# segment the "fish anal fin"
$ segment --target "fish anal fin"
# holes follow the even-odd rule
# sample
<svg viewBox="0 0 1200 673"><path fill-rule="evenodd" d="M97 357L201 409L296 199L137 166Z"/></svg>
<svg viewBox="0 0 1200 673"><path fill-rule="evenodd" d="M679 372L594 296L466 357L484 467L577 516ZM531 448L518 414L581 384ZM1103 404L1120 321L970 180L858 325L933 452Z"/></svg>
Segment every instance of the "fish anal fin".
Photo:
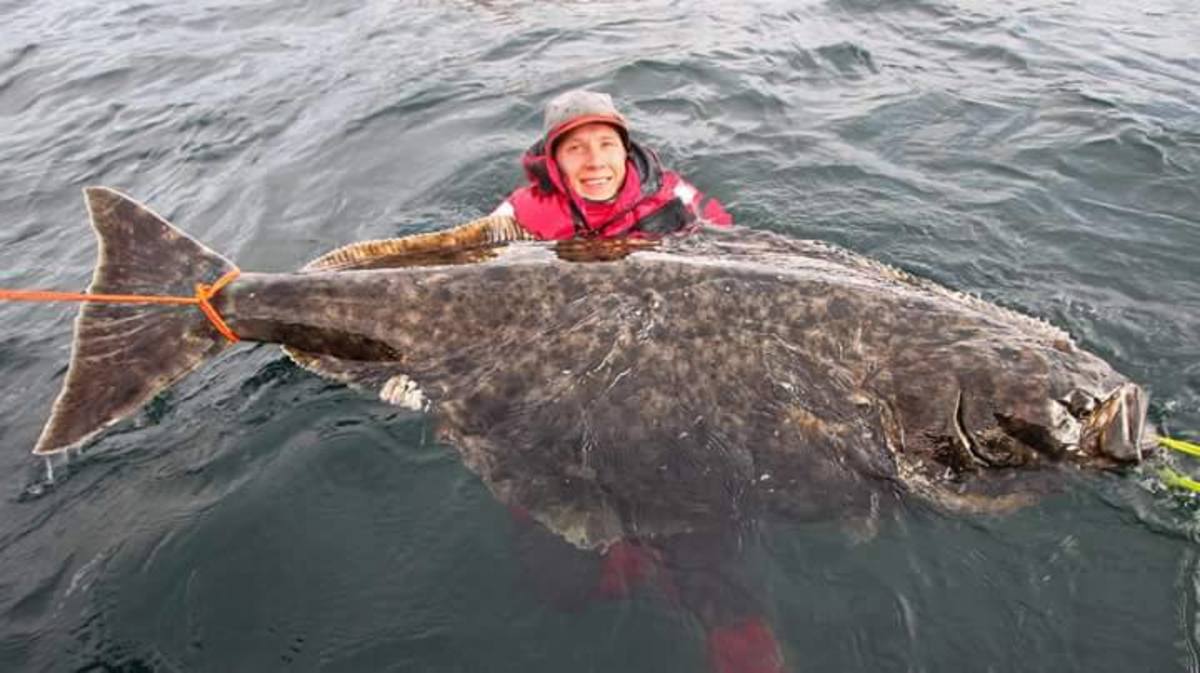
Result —
<svg viewBox="0 0 1200 673"><path fill-rule="evenodd" d="M428 398L417 382L402 371L402 366L396 362L365 361L344 359L325 354L310 352L284 345L283 350L292 360L305 369L325 378L339 382L376 397L389 404L419 411L427 410L429 406Z"/></svg>

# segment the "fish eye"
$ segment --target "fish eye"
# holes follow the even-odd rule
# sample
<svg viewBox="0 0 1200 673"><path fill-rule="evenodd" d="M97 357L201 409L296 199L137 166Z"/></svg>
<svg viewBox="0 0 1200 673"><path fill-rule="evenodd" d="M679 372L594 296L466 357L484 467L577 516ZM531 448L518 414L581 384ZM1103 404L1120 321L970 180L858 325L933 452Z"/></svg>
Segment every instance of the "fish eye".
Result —
<svg viewBox="0 0 1200 673"><path fill-rule="evenodd" d="M1065 407L1074 418L1081 419L1087 418L1096 408L1098 401L1094 396L1087 392L1077 388L1071 391L1066 397L1056 400Z"/></svg>

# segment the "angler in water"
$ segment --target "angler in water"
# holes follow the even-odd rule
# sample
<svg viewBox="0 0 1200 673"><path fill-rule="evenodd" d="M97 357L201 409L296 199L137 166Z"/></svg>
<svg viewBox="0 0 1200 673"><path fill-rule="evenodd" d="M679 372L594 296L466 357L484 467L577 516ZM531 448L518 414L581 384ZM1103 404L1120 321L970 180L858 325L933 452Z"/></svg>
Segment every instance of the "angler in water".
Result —
<svg viewBox="0 0 1200 673"><path fill-rule="evenodd" d="M557 96L546 105L543 120L544 133L521 158L529 184L515 191L491 214L513 217L522 228L541 240L586 237L656 236L684 229L699 219L718 226L728 226L733 220L718 201L704 195L675 172L664 168L655 152L631 140L626 118L618 112L609 94L574 89Z"/></svg>
<svg viewBox="0 0 1200 673"><path fill-rule="evenodd" d="M728 227L734 220L718 200L704 194L677 173L664 167L655 151L631 139L628 121L616 108L609 94L584 90L570 90L549 101L544 109L542 134L520 159L528 183L514 191L492 212L492 216L446 231L461 241L473 241L482 244L498 236L507 239L513 231L494 231L497 222L513 223L522 237L540 240L563 240L575 238L650 238L694 230L700 221L710 226Z"/></svg>
<svg viewBox="0 0 1200 673"><path fill-rule="evenodd" d="M1152 438L1145 428L1146 397L1138 386L1046 324L828 245L745 230L714 229L701 236L541 243L531 241L511 218L493 217L475 224L489 239L462 239L452 231L347 246L319 258L295 274L237 274L234 265L133 200L108 188L84 190L101 252L89 293L119 295L191 295L197 283L221 283L202 292L204 309L89 303L79 313L70 369L35 452L46 455L79 446L239 339L280 343L301 366L392 402L432 413L441 436L500 501L582 550L627 552L631 543L672 574L669 592L706 625L713 667L720 671L784 670L773 639L751 591L703 579L698 540L725 539L764 517L869 519L885 504L912 497L948 512L1003 512L1025 504L1070 472L1133 464ZM725 552L712 551L714 565L728 561Z"/></svg>

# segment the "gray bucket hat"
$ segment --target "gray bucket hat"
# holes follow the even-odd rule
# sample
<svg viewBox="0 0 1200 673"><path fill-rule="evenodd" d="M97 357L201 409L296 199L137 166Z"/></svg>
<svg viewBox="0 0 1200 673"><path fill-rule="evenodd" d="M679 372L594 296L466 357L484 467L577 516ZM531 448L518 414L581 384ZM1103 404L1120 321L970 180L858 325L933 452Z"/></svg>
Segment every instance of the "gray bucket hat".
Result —
<svg viewBox="0 0 1200 673"><path fill-rule="evenodd" d="M552 148L555 140L573 129L585 124L596 122L609 124L617 128L623 139L627 141L628 124L624 116L618 112L610 95L581 89L563 92L547 103L544 113L543 131L548 149Z"/></svg>

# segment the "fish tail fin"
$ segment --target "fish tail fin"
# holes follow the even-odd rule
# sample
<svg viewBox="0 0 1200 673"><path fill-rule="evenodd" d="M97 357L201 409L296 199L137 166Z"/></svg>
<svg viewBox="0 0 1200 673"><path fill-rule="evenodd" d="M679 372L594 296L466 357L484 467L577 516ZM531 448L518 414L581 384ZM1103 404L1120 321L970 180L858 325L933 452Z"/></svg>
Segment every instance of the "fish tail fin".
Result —
<svg viewBox="0 0 1200 673"><path fill-rule="evenodd" d="M33 453L54 454L78 446L106 427L130 415L160 392L230 345L197 306L83 303L76 320L71 359L64 383ZM98 259L88 294L194 296L197 283L210 283L236 268L231 262L185 234L145 206L123 194L105 187L89 187L84 190L89 216L98 241Z"/></svg>

